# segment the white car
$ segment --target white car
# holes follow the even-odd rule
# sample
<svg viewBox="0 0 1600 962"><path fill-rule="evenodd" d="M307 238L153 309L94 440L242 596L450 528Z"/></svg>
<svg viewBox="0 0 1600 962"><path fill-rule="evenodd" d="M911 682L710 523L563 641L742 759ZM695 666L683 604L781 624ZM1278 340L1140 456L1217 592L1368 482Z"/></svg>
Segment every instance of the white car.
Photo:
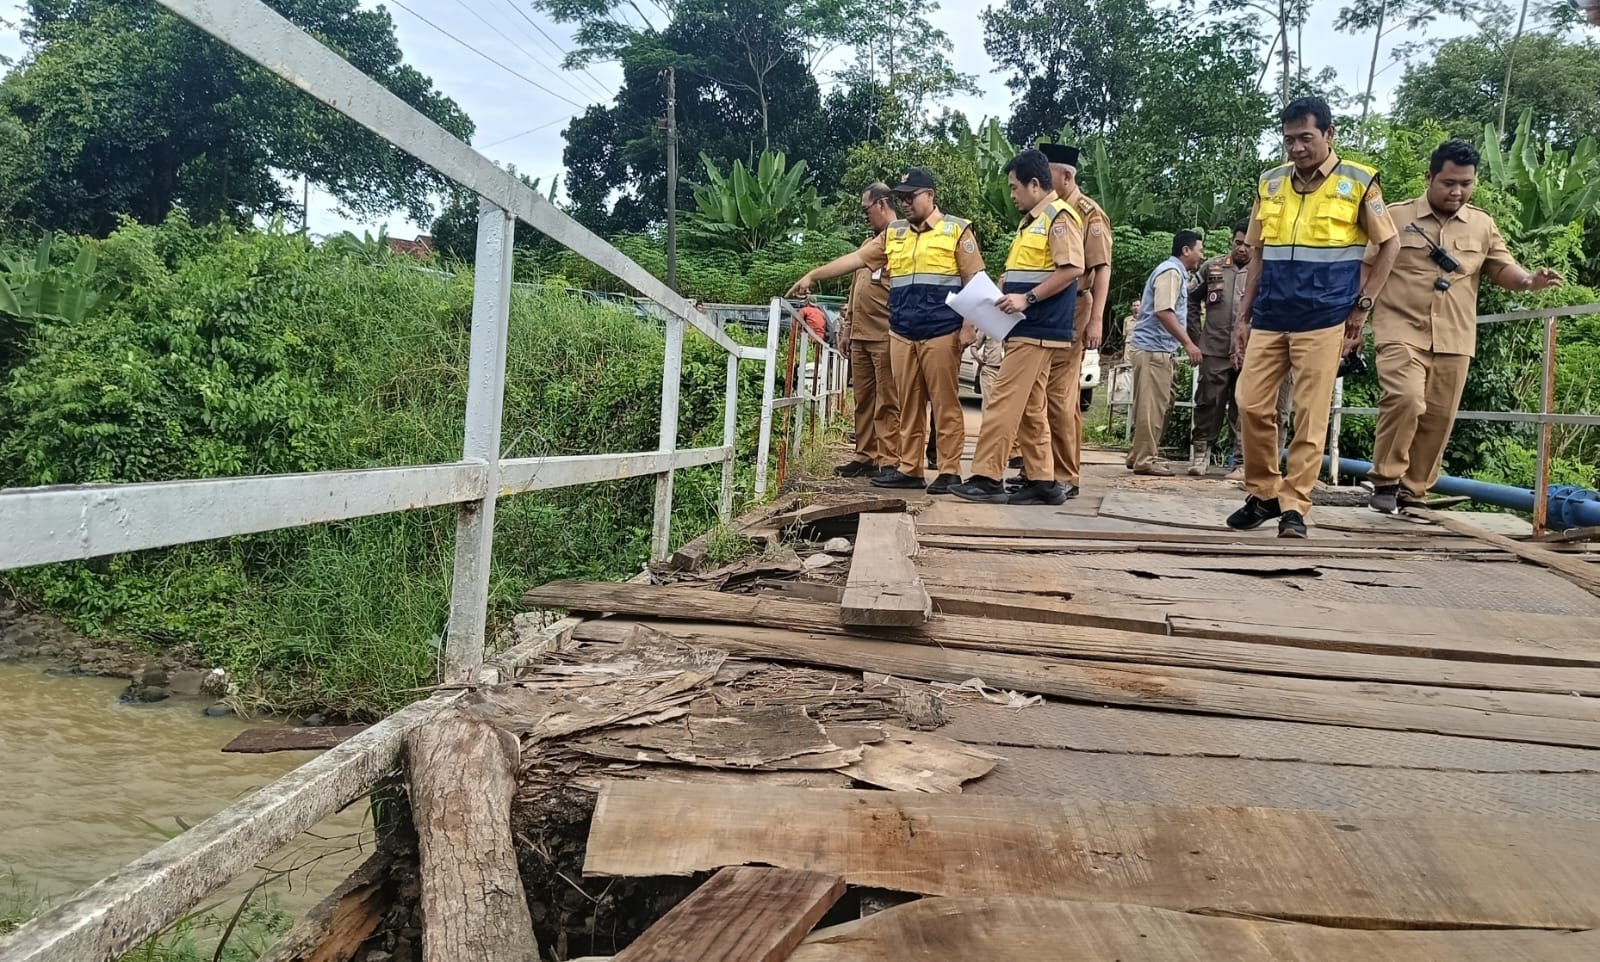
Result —
<svg viewBox="0 0 1600 962"><path fill-rule="evenodd" d="M1095 388L1101 384L1101 372L1098 350L1087 350L1084 355L1080 377L1080 410L1087 411L1091 406ZM981 394L978 382L978 365L969 352L963 352L959 377L962 398L981 399Z"/></svg>

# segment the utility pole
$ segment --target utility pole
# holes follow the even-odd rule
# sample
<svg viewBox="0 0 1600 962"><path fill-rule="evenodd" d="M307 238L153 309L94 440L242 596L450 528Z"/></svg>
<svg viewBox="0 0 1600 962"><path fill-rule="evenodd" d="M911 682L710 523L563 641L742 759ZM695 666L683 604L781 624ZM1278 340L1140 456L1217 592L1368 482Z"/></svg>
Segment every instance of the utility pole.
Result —
<svg viewBox="0 0 1600 962"><path fill-rule="evenodd" d="M675 79L675 67L669 66L663 71L666 81L666 96L667 166L666 179L667 233L667 286L676 293L678 288L677 281L677 217L676 197L678 176L677 167L677 137Z"/></svg>

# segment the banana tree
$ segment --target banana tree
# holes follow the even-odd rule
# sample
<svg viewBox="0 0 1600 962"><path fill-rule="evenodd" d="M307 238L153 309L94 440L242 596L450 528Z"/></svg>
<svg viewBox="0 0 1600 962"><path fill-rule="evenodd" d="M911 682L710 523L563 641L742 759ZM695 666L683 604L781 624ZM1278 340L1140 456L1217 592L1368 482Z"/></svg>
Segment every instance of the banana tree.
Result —
<svg viewBox="0 0 1600 962"><path fill-rule="evenodd" d="M687 216L686 233L712 246L748 254L759 251L801 229L818 227L823 207L815 187L810 185L806 161L800 160L790 167L783 152L762 152L753 172L737 159L730 173L724 176L709 156L700 154L709 182L693 191L697 211Z"/></svg>
<svg viewBox="0 0 1600 962"><path fill-rule="evenodd" d="M52 265L53 236L46 234L31 256L0 258L0 369L8 368L16 358L18 348L40 321L59 321L81 323L112 300L116 292L97 274L98 260L94 250L88 243L81 246L72 264L68 266Z"/></svg>
<svg viewBox="0 0 1600 962"><path fill-rule="evenodd" d="M1155 203L1153 197L1126 178L1118 179L1108 157L1103 139L1097 139L1094 146L1092 170L1095 188L1092 195L1106 212L1113 225L1133 226L1143 224L1155 214Z"/></svg>
<svg viewBox="0 0 1600 962"><path fill-rule="evenodd" d="M1004 171L1005 166L1019 149L1009 141L997 119L989 118L972 131L963 131L958 134L958 145L978 177L979 203L999 224L1016 225L1018 212L1010 197L1008 177Z"/></svg>
<svg viewBox="0 0 1600 962"><path fill-rule="evenodd" d="M1582 223L1587 216L1600 210L1600 151L1593 136L1579 141L1570 155L1565 151L1554 149L1547 140L1536 139L1531 132L1531 113L1531 109L1522 114L1510 148L1503 151L1495 125L1486 124L1482 144L1482 154L1490 177L1496 185L1515 194L1521 206L1521 228L1530 233Z"/></svg>

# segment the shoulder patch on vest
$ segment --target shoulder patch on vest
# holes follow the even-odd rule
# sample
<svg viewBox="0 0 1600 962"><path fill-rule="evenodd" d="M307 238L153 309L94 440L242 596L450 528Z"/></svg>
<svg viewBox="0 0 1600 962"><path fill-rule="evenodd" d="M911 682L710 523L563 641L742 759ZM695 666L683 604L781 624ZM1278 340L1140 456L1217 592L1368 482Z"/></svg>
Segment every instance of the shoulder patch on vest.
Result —
<svg viewBox="0 0 1600 962"><path fill-rule="evenodd" d="M1336 190L1339 196L1346 198L1353 198L1355 191L1355 182L1347 178L1340 178L1337 184Z"/></svg>
<svg viewBox="0 0 1600 962"><path fill-rule="evenodd" d="M1283 180L1283 177L1274 177L1267 180L1265 185L1266 189L1266 194L1270 197L1275 196L1280 192Z"/></svg>

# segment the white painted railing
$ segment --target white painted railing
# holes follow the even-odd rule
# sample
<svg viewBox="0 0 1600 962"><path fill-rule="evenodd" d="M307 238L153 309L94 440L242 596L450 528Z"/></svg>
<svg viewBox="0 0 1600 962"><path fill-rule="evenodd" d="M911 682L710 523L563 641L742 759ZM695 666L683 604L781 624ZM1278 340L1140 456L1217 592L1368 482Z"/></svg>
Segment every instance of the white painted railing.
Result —
<svg viewBox="0 0 1600 962"><path fill-rule="evenodd" d="M773 413L779 307L774 301L766 349L741 346L681 297L605 241L257 0L159 0L172 12L480 196L464 447L458 462L375 469L141 484L73 485L0 491L0 570L59 562L440 505L458 505L456 553L444 653L444 681L455 684L497 680L563 639L572 622L553 627L542 639L484 664L483 651L494 515L499 497L643 475L657 478L651 556L662 560L670 549L674 471L721 463L720 515L732 516L740 361L764 363L757 497L764 496ZM553 238L643 293L666 312L659 443L655 451L501 460L500 450L514 231L518 220ZM114 959L185 915L204 898L328 815L364 794L397 765L401 736L455 700L453 693L418 702L158 848L0 940L0 962L85 962ZM685 327L692 327L728 354L722 445L678 450L679 387ZM843 393L839 354L822 345L826 384L794 400L825 418Z"/></svg>

